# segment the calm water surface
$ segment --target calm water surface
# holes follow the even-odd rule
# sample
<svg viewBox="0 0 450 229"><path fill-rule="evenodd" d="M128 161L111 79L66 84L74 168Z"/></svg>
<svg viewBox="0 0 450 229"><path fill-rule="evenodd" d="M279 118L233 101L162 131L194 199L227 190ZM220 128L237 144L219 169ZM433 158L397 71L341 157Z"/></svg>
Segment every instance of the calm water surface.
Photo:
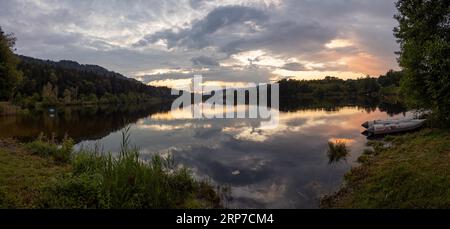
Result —
<svg viewBox="0 0 450 229"><path fill-rule="evenodd" d="M66 133L78 142L77 147L85 147L100 143L106 151L116 152L120 148L121 132L126 125L130 125L132 143L140 148L144 159L155 153L166 154L171 153L179 164L191 168L197 177L210 179L213 183L231 187L231 198L226 204L231 208L317 208L320 196L333 192L341 185L343 176L352 166L356 165L356 160L365 147L366 137L361 134L362 130L361 123L368 120L389 118L393 115L374 107L364 109L357 106L344 106L331 109L301 109L280 113L279 125L273 129L261 128L261 120L247 119L225 119L203 120L193 119L188 111L168 111L168 107L151 107L144 109L123 108L110 110L101 108L63 111L54 115L44 113L27 117L0 117L0 137L35 138L40 132L55 133L58 138ZM345 158L331 162L327 154L327 142L336 140L345 141L349 147L351 153Z"/></svg>

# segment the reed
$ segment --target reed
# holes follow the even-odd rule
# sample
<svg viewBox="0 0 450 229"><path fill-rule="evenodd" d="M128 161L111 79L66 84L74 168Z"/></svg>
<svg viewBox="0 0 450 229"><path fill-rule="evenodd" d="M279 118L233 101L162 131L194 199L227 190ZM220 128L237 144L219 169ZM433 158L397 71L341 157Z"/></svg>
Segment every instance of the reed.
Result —
<svg viewBox="0 0 450 229"><path fill-rule="evenodd" d="M139 149L130 145L129 127L122 134L122 145L118 155L100 152L100 146L89 149L82 149L78 152L72 154L70 162L72 173L53 182L44 189L44 195L40 202L40 207L47 208L108 208L117 209L140 208L221 208L221 200L214 188L208 182L195 180L193 175L188 169L176 165L172 156L164 158L158 155L153 155L151 160L146 161L140 160Z"/></svg>
<svg viewBox="0 0 450 229"><path fill-rule="evenodd" d="M329 164L335 163L341 161L339 160L345 159L349 152L349 151L345 142L341 141L337 141L333 142L334 141L329 141L328 144L328 150L327 154L329 159Z"/></svg>

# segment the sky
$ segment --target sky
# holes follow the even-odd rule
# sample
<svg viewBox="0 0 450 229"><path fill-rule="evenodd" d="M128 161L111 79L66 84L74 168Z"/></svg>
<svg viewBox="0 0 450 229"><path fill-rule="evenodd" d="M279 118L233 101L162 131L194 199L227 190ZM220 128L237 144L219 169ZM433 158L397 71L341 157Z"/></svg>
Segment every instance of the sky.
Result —
<svg viewBox="0 0 450 229"><path fill-rule="evenodd" d="M255 0L251 1L233 0L82 0L0 0L0 25L5 32L14 33L17 38L16 52L23 55L52 60L72 60L85 64L96 64L152 85L182 88L189 82L193 75L202 75L207 83L214 85L243 87L250 83L266 83L288 77L299 79L318 79L329 75L344 78L355 78L368 75L377 76L391 69L398 69L395 52L399 49L392 31L397 24L393 16L396 12L394 0Z"/></svg>

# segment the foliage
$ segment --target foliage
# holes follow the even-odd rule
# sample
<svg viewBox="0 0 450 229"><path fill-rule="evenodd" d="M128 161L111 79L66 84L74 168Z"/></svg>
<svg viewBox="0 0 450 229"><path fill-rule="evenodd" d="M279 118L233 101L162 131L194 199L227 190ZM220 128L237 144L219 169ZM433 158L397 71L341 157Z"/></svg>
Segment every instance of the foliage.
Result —
<svg viewBox="0 0 450 229"><path fill-rule="evenodd" d="M401 83L402 92L405 94L409 104L417 108L433 109L438 119L445 124L450 125L450 54L450 2L446 0L435 0L431 1L419 0L399 0L396 4L399 13L394 17L398 20L399 25L394 31L400 45L400 55L399 62L404 71L404 76Z"/></svg>
<svg viewBox="0 0 450 229"><path fill-rule="evenodd" d="M384 88L394 86L394 87L398 87L400 86L400 82L404 72L400 71L389 70L385 75L380 75L377 81L378 81L379 85Z"/></svg>
<svg viewBox="0 0 450 229"><path fill-rule="evenodd" d="M16 38L11 34L5 34L0 26L0 101L10 99L15 91L18 84L22 77L22 73L16 69L19 60L14 54L12 50L15 44Z"/></svg>
<svg viewBox="0 0 450 229"><path fill-rule="evenodd" d="M42 93L43 103L48 105L55 104L58 102L58 87L55 86L55 88L50 82L43 86Z"/></svg>
<svg viewBox="0 0 450 229"><path fill-rule="evenodd" d="M67 173L66 175L53 180L44 186L41 191L42 193L38 200L37 207L42 208L74 209L101 208L105 207L101 193L101 177L94 174L95 175L82 174L78 176L73 176Z"/></svg>

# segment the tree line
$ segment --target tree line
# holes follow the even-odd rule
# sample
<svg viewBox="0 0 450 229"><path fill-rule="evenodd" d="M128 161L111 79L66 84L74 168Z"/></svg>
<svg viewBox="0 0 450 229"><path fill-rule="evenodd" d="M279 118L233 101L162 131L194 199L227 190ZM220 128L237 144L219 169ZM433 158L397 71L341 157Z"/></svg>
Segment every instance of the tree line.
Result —
<svg viewBox="0 0 450 229"><path fill-rule="evenodd" d="M328 76L320 80L305 80L285 79L278 81L280 88L280 95L281 99L293 99L297 98L301 99L306 97L323 98L327 98L344 97L371 96L373 97L381 95L399 95L399 90L400 82L402 75L401 71L390 70L386 74L382 75L377 78L369 76L357 79L350 79L344 80L336 77Z"/></svg>
<svg viewBox="0 0 450 229"><path fill-rule="evenodd" d="M33 108L38 104L46 106L63 104L67 105L80 104L95 104L145 102L158 100L171 99L170 89L165 87L155 87L144 84L134 79L128 78L118 73L113 72L96 65L83 65L73 61L69 61L65 60L57 62L48 60L41 60L29 57L14 54L14 49L15 39L13 35L5 33L0 29L0 101L4 101L8 100L23 107Z"/></svg>

